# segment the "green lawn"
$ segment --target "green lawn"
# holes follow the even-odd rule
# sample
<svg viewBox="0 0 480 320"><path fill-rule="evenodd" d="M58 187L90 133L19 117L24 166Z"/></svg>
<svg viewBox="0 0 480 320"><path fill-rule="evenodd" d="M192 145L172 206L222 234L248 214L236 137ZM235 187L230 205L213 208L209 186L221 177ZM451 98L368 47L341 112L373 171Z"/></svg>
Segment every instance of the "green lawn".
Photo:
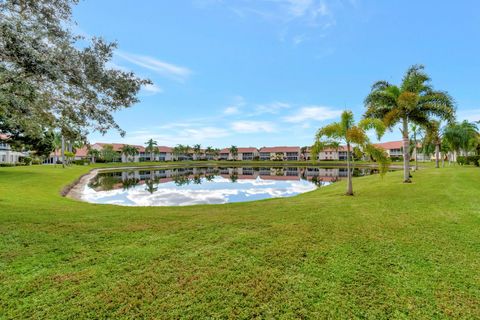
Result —
<svg viewBox="0 0 480 320"><path fill-rule="evenodd" d="M354 179L355 198L343 196L345 184L341 182L313 192L290 198L222 205L163 208L135 208L88 204L61 197L59 191L90 168L74 167L33 166L0 169L0 318L72 318L257 318L361 318L384 319L480 318L480 169L470 167L426 168L414 173L413 184L402 184L401 172L388 173L383 179L378 175Z"/></svg>

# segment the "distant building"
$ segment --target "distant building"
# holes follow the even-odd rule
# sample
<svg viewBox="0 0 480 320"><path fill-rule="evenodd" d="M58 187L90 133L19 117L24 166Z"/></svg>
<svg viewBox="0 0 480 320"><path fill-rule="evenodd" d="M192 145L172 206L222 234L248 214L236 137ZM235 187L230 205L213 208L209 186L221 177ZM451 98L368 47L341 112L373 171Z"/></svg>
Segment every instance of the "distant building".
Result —
<svg viewBox="0 0 480 320"><path fill-rule="evenodd" d="M29 154L25 152L21 152L12 150L11 145L7 143L8 137L7 135L1 134L0 135L0 163L5 163L14 164L20 162L21 158L29 156L27 155Z"/></svg>
<svg viewBox="0 0 480 320"><path fill-rule="evenodd" d="M248 161L255 160L259 155L258 149L253 147L239 147L237 153L237 154L234 158L234 155L230 153L230 148L225 148L219 151L219 159L222 160L235 160Z"/></svg>
<svg viewBox="0 0 480 320"><path fill-rule="evenodd" d="M300 158L300 147L296 146L279 146L275 147L264 147L259 150L259 159L262 160L293 161L298 161Z"/></svg>

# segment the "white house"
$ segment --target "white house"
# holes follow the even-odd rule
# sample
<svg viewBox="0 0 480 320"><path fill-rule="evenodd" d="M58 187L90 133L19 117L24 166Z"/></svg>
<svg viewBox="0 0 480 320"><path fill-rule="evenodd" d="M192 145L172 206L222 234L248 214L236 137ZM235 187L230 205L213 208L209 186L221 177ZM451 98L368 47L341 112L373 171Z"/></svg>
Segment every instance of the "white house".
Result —
<svg viewBox="0 0 480 320"><path fill-rule="evenodd" d="M11 146L6 142L8 140L8 136L3 134L0 134L0 163L9 163L14 164L19 162L21 158L28 156L28 153L22 152L20 152L12 150Z"/></svg>
<svg viewBox="0 0 480 320"><path fill-rule="evenodd" d="M279 160L296 161L300 159L300 147L296 146L279 146L275 147L264 147L259 150L259 160Z"/></svg>
<svg viewBox="0 0 480 320"><path fill-rule="evenodd" d="M230 153L230 149L229 148L225 148L219 151L219 159L222 160L243 160L247 161L250 160L250 161L255 159L259 156L259 152L257 148L251 147L239 147L237 153L236 157L235 157Z"/></svg>

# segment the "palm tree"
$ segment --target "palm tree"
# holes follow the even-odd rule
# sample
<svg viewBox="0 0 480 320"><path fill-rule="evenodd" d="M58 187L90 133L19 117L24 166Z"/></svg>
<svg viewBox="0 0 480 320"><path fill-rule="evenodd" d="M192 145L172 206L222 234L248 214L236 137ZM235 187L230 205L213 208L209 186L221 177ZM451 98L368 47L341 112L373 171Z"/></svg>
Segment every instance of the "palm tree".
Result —
<svg viewBox="0 0 480 320"><path fill-rule="evenodd" d="M229 151L232 156L233 160L237 160L238 150L237 146L233 145L229 148Z"/></svg>
<svg viewBox="0 0 480 320"><path fill-rule="evenodd" d="M96 149L88 147L88 153L87 153L91 158L91 162L94 164L96 160L96 159L100 157L100 151Z"/></svg>
<svg viewBox="0 0 480 320"><path fill-rule="evenodd" d="M305 161L307 160L306 153L307 155L308 148L307 146L303 146L302 148L301 146L300 153L301 155L303 160Z"/></svg>
<svg viewBox="0 0 480 320"><path fill-rule="evenodd" d="M194 153L196 156L196 160L199 160L201 153L202 155L201 145L199 144L195 144L193 148Z"/></svg>
<svg viewBox="0 0 480 320"><path fill-rule="evenodd" d="M154 154L155 148L158 144L157 141L153 140L154 139L149 139L145 144L146 146L145 151L150 153L150 161L154 161Z"/></svg>
<svg viewBox="0 0 480 320"><path fill-rule="evenodd" d="M117 153L114 149L113 145L105 145L102 147L101 154L102 158L106 161L104 162L113 162L118 158L118 154Z"/></svg>
<svg viewBox="0 0 480 320"><path fill-rule="evenodd" d="M424 143L426 145L433 145L435 149L435 167L439 169L439 158L442 142L442 136L440 126L440 122L435 120L432 120L427 124L426 129L426 137Z"/></svg>
<svg viewBox="0 0 480 320"><path fill-rule="evenodd" d="M217 158L217 161L220 153L220 149L219 148L215 148L213 151L213 154L216 160Z"/></svg>
<svg viewBox="0 0 480 320"><path fill-rule="evenodd" d="M370 143L365 130L375 129L379 140L384 133L386 128L383 122L378 119L365 118L356 126L354 122L354 114L350 111L344 111L341 116L341 121L329 124L319 129L315 137L315 143L312 147L312 156L315 160L319 152L335 143L341 142L346 143L347 155L347 188L346 195L353 195L351 164L351 150L352 144L358 145L375 160L379 162L379 170L383 173L387 170L389 162L388 156L385 151L376 147Z"/></svg>
<svg viewBox="0 0 480 320"><path fill-rule="evenodd" d="M206 155L208 160L210 160L211 156L214 155L214 149L210 146L209 146L205 149L205 153Z"/></svg>
<svg viewBox="0 0 480 320"><path fill-rule="evenodd" d="M467 121L464 121L460 123L453 123L447 126L444 130L443 136L446 143L450 146L454 153L455 158L457 153L462 153L466 156L471 149L474 149L477 136L477 131L478 129L475 123L471 123Z"/></svg>
<svg viewBox="0 0 480 320"><path fill-rule="evenodd" d="M407 70L400 86L393 85L385 81L379 81L374 84L370 93L365 100L366 109L365 117L372 118L382 119L387 127L391 128L400 123L403 142L404 180L405 184L411 182L409 171L409 136L408 127L411 122L421 126L426 126L429 122L431 117L435 117L449 121L453 121L455 116L455 111L454 102L448 93L440 91L434 91L429 83L430 79L428 75L423 71L424 67L421 65L414 65Z"/></svg>
<svg viewBox="0 0 480 320"><path fill-rule="evenodd" d="M121 150L121 152L125 155L127 162L132 159L130 158L130 156L134 157L139 153L136 147L128 145L124 145Z"/></svg>
<svg viewBox="0 0 480 320"><path fill-rule="evenodd" d="M410 130L412 133L412 135L414 146L413 150L414 148L415 171L419 170L418 169L418 144L417 135L420 135L422 131L420 126L414 123L412 124L411 125Z"/></svg>
<svg viewBox="0 0 480 320"><path fill-rule="evenodd" d="M186 146L183 146L183 150L184 156L188 161L190 158L189 154L192 148L188 145L184 145Z"/></svg>

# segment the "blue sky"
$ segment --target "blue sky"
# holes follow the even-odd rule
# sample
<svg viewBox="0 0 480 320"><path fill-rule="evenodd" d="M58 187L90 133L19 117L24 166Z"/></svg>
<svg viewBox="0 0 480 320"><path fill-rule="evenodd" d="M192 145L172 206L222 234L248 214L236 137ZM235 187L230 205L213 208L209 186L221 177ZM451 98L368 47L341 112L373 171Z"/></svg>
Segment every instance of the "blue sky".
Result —
<svg viewBox="0 0 480 320"><path fill-rule="evenodd" d="M144 88L140 94L141 102L116 114L115 118L127 134L123 139L114 131L106 135L90 134L91 142L119 142L141 145L151 137L163 145L184 144L221 147L227 146L310 145L317 128L336 120L342 110L351 108L359 119L364 111L363 101L374 81L384 79L397 84L410 64L424 63L435 88L448 91L456 100L459 119L480 120L479 78L480 74L480 3L474 1L394 0L390 1L346 0L150 0L84 0L73 10L79 32L119 41L119 46L113 60L112 67L130 70L153 81L154 85ZM399 133L395 129L381 140L399 139Z"/></svg>

